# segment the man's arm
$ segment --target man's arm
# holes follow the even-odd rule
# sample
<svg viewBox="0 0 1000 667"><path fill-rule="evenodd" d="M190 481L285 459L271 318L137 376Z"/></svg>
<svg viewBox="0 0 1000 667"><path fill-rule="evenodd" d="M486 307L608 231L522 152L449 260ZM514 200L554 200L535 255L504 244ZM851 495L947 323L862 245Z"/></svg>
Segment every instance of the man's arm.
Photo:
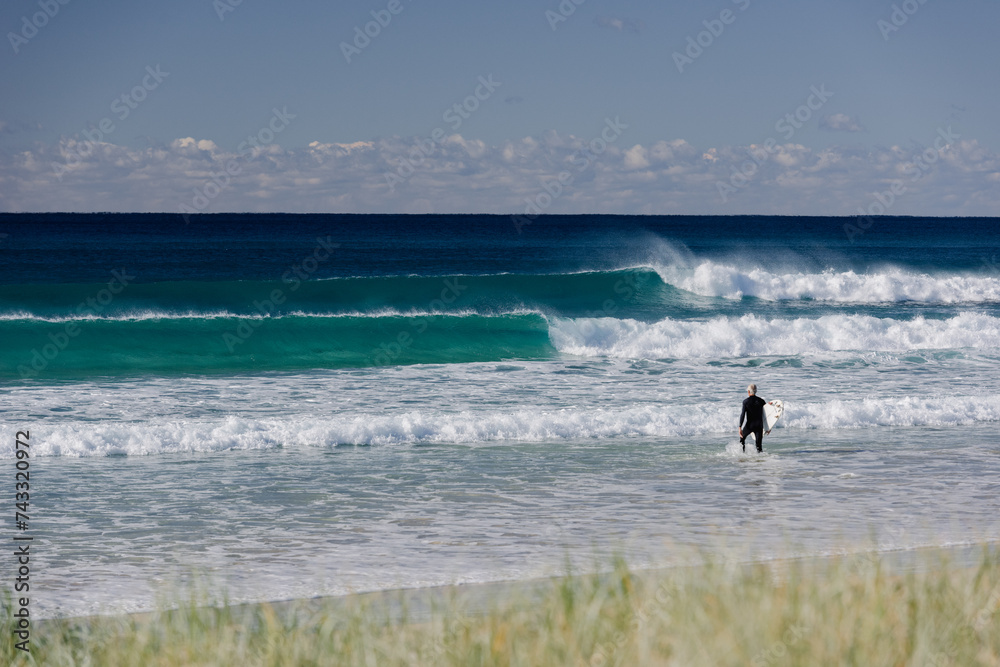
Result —
<svg viewBox="0 0 1000 667"><path fill-rule="evenodd" d="M742 406L742 410L740 416L738 424L738 429L741 439L743 435L742 432L742 427L747 410L746 402L744 401Z"/></svg>

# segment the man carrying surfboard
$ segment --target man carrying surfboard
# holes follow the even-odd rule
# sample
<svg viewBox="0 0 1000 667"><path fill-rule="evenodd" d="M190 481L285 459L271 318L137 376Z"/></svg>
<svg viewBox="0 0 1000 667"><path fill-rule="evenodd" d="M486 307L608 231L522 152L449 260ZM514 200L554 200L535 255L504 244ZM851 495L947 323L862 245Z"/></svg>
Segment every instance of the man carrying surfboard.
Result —
<svg viewBox="0 0 1000 667"><path fill-rule="evenodd" d="M764 407L767 403L762 399L756 396L757 388L755 384L750 384L747 388L748 397L744 399L739 424L740 443L743 447L743 451L746 452L745 443L746 437L753 433L756 441L757 452L762 452L762 439L764 432ZM747 422L744 424L744 417Z"/></svg>

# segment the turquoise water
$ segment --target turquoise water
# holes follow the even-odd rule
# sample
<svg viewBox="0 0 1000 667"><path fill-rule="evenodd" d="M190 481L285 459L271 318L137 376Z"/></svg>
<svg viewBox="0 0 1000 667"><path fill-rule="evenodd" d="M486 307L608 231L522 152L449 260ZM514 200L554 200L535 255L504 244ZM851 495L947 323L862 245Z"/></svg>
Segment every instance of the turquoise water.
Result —
<svg viewBox="0 0 1000 667"><path fill-rule="evenodd" d="M542 217L519 235L508 216L202 216L185 227L178 216L4 216L0 220L7 271L0 282L0 465L13 464L14 431L31 429L33 533L39 542L37 610L44 616L151 607L157 590L202 572L239 600L279 599L395 587L527 578L560 572L567 559L582 570L619 551L638 567L682 563L693 549L733 549L744 559L995 541L1000 448L994 433L1000 417L1000 232L996 220L879 219L852 243L841 219L761 218ZM756 382L764 399L783 398L787 412L758 455L738 452L734 425L747 382Z"/></svg>

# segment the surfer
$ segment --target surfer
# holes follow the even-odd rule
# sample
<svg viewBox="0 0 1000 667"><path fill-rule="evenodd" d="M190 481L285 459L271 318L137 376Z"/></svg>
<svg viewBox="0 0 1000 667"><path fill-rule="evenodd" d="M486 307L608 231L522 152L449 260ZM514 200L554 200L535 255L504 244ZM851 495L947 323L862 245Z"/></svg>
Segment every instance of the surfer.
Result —
<svg viewBox="0 0 1000 667"><path fill-rule="evenodd" d="M755 437L757 451L762 453L762 442L764 423L764 407L767 403L762 399L756 396L757 387L754 383L747 386L748 397L743 401L739 424L740 443L743 447L743 451L746 452L745 443L746 437L753 433ZM747 422L744 424L744 417Z"/></svg>

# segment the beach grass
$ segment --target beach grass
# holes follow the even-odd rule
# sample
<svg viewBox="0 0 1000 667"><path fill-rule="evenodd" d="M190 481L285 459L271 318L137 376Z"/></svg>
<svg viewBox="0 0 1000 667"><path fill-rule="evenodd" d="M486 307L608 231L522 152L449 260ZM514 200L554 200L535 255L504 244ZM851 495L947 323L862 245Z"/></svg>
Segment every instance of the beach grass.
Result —
<svg viewBox="0 0 1000 667"><path fill-rule="evenodd" d="M0 663L15 665L401 665L562 665L585 666L616 665L865 665L1000 665L1000 555L986 546L971 566L959 566L942 554L923 555L925 562L907 572L892 572L878 555L846 556L837 559L748 564L709 559L694 567L632 572L619 560L605 573L557 578L491 595L484 604L472 605L456 586L415 614L404 595L362 596L283 604L215 605L195 596L160 612L130 616L99 616L32 623L30 656L15 648L9 597L4 602Z"/></svg>

